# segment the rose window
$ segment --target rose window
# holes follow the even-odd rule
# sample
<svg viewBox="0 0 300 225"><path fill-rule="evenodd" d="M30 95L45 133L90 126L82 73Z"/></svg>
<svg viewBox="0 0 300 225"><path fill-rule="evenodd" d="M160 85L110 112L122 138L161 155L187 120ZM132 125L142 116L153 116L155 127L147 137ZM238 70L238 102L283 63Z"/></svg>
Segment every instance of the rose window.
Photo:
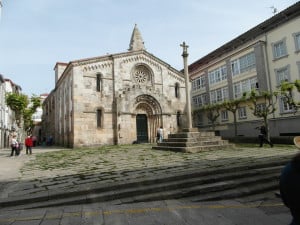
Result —
<svg viewBox="0 0 300 225"><path fill-rule="evenodd" d="M143 71L139 70L135 72L135 79L136 79L138 83L143 83L147 81L147 74Z"/></svg>
<svg viewBox="0 0 300 225"><path fill-rule="evenodd" d="M140 84L144 84L148 82L150 79L150 74L149 70L145 67L141 65L140 65L136 67L133 73L133 76L136 82Z"/></svg>

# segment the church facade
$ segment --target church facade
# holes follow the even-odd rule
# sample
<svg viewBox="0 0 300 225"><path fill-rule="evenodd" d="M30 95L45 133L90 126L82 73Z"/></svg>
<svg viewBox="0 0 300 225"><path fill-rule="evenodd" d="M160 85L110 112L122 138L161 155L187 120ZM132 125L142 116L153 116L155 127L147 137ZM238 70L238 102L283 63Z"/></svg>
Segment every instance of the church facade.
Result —
<svg viewBox="0 0 300 225"><path fill-rule="evenodd" d="M146 51L141 34L135 25L132 35L128 52L72 61L68 63L56 63L55 68L55 88L46 99L43 104L43 113L42 134L45 139L52 137L55 144L67 147L79 147L118 144L130 144L136 142L156 142L156 130L162 125L165 135L177 132L186 122L185 112L186 108L186 96L184 75L163 61Z"/></svg>

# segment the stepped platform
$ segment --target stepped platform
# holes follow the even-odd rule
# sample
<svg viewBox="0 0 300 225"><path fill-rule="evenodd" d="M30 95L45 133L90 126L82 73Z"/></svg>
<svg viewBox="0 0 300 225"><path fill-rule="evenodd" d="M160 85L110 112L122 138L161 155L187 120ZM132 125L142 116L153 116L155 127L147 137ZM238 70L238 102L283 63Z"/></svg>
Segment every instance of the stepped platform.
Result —
<svg viewBox="0 0 300 225"><path fill-rule="evenodd" d="M234 148L234 144L230 144L228 140L223 140L221 136L216 136L214 132L206 131L200 131L196 128L185 128L180 132L172 134L169 134L167 139L164 139L162 143L157 143L157 146L153 146L152 149L159 150L165 150L179 152L195 153L197 152L215 150L227 148Z"/></svg>

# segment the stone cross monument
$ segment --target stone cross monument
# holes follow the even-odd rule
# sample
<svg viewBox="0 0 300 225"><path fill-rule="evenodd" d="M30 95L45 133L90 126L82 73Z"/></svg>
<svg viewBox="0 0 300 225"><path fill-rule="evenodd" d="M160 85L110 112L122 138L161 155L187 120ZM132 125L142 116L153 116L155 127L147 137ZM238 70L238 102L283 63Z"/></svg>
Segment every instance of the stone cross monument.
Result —
<svg viewBox="0 0 300 225"><path fill-rule="evenodd" d="M187 48L189 47L184 41L183 44L179 45L183 48L182 58L183 56L184 66L185 83L186 85L186 105L187 109L186 111L187 123L187 127L185 127L189 129L192 128L192 124L191 109L190 91L190 86L188 70L188 64L187 60L188 56Z"/></svg>

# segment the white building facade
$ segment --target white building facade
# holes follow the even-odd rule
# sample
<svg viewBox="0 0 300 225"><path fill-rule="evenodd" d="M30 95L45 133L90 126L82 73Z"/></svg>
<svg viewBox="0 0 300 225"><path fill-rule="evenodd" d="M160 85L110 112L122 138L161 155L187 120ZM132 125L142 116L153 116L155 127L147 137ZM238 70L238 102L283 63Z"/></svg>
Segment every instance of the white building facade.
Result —
<svg viewBox="0 0 300 225"><path fill-rule="evenodd" d="M288 81L292 82L300 78L300 1L290 7L267 20L246 32L193 63L189 66L190 76L192 83L192 108L196 110L208 104L222 103L226 100L232 100L240 98L244 92L249 92L253 89L260 91L268 91L272 92L278 90L282 81ZM277 110L269 117L271 136L289 136L300 135L300 130L298 125L300 122L300 115L298 111L296 114L294 108L288 104L283 98L279 96L276 105ZM254 128L261 123L261 119L255 117L246 103L239 107L237 115L238 117L238 135L242 136L253 137L258 135ZM222 109L217 124L216 130L224 137L230 137L234 136L233 116L232 113ZM210 129L211 125L204 112L194 117L194 125L202 129ZM296 90L293 94L296 101L299 101L299 94Z"/></svg>

